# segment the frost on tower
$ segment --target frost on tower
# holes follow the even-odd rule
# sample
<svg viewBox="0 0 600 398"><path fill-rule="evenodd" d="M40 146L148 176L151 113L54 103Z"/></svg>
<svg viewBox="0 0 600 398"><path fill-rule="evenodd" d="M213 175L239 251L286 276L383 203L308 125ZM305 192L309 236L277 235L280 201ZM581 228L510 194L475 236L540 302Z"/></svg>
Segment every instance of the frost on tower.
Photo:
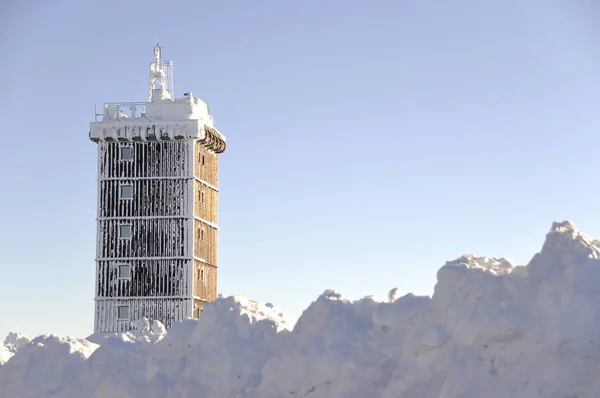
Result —
<svg viewBox="0 0 600 398"><path fill-rule="evenodd" d="M218 155L225 150L225 138L214 126L208 105L188 92L181 98L174 98L172 64L161 60L161 47L154 48L155 61L150 63L149 102L105 103L101 120L90 123L90 139L98 144L98 201L95 306L95 333L126 331L131 328L130 321L144 317L159 320L169 327L176 321L191 317L197 318L204 303L216 299L217 269L218 197Z"/></svg>

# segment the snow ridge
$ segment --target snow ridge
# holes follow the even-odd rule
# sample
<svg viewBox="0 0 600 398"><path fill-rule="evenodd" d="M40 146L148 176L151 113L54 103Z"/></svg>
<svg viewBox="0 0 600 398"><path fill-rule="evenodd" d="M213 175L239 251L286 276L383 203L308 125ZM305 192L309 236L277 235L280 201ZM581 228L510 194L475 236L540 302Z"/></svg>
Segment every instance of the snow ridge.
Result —
<svg viewBox="0 0 600 398"><path fill-rule="evenodd" d="M240 296L221 297L207 306L200 320L181 321L166 332L160 324L146 320L136 321L137 331L105 337L99 345L83 340L43 335L30 342L25 337L11 335L0 348L0 362L7 351L11 357L0 369L0 395L7 398L40 397L201 397L276 398L284 397L335 398L503 398L507 397L598 398L600 394L600 243L581 233L571 221L553 223L541 249L526 266L515 266L505 258L478 257L469 254L448 262L439 270L433 297L402 295L397 287L390 291L387 302L379 302L370 297L352 301L333 290L327 290L306 309L293 329L289 330L281 312L271 304L264 305Z"/></svg>
<svg viewBox="0 0 600 398"><path fill-rule="evenodd" d="M21 348L30 342L29 338L19 333L10 332L5 339L3 344L0 344L0 366L6 362Z"/></svg>

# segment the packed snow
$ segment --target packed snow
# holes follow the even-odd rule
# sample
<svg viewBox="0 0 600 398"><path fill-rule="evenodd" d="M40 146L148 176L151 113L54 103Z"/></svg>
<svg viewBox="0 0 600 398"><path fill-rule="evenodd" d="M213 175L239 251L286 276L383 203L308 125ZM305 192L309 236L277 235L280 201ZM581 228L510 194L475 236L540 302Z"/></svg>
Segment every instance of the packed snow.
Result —
<svg viewBox="0 0 600 398"><path fill-rule="evenodd" d="M135 322L133 331L111 336L90 336L89 340L46 335L30 340L12 333L0 347L0 398L52 397L131 398L199 397L240 398L301 397L318 398L504 398L509 397L600 398L600 244L579 231L572 222L553 223L541 250L526 266L514 267L508 259L467 256L446 263L439 271L433 297L404 294L392 288L385 303L369 297L352 301L331 290L325 292L306 309L291 331L280 312L272 303L263 305L240 296L221 297L207 306L200 319L180 322L167 331L159 322L144 319Z"/></svg>
<svg viewBox="0 0 600 398"><path fill-rule="evenodd" d="M0 366L4 363L10 358L21 348L26 345L30 342L29 338L19 333L11 332L5 339L3 344L0 344Z"/></svg>

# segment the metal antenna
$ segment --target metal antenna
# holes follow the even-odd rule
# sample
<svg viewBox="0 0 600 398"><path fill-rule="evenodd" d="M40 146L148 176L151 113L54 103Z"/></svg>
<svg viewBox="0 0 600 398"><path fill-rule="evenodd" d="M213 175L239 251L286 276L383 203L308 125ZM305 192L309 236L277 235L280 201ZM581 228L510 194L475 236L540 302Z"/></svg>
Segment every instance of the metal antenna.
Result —
<svg viewBox="0 0 600 398"><path fill-rule="evenodd" d="M156 45L154 48L154 53L156 61L156 63L159 63L161 59L162 55L162 47L160 47L158 41Z"/></svg>
<svg viewBox="0 0 600 398"><path fill-rule="evenodd" d="M173 65L171 61L162 61L162 48L158 42L154 48L154 62L150 62L150 74L149 97L149 101L152 102L160 100L162 101L167 100L173 100L174 96L173 83L173 73L172 71Z"/></svg>

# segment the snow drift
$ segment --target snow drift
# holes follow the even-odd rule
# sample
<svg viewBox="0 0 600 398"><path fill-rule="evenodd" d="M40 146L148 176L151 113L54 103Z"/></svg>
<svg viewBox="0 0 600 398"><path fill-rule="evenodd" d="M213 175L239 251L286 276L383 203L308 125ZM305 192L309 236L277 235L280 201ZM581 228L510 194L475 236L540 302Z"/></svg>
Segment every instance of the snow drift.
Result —
<svg viewBox="0 0 600 398"><path fill-rule="evenodd" d="M4 339L4 344L0 344L0 366L4 363L10 358L22 347L26 345L30 342L29 338L19 333L12 332Z"/></svg>
<svg viewBox="0 0 600 398"><path fill-rule="evenodd" d="M267 398L271 397L424 398L496 398L515 397L600 398L600 244L579 231L572 222L553 223L542 248L525 267L514 267L507 259L466 256L447 263L439 270L432 298L400 294L397 289L390 291L389 302L376 302L371 297L351 302L335 291L326 291L306 309L292 330L287 330L282 314L272 304L262 305L242 297L221 297L206 307L200 320L189 320L178 323L167 332L159 324L141 321L137 331L106 338L100 345L84 340L42 335L30 342L10 337L0 349L0 362L9 359L0 368L0 398L53 397L190 397Z"/></svg>

